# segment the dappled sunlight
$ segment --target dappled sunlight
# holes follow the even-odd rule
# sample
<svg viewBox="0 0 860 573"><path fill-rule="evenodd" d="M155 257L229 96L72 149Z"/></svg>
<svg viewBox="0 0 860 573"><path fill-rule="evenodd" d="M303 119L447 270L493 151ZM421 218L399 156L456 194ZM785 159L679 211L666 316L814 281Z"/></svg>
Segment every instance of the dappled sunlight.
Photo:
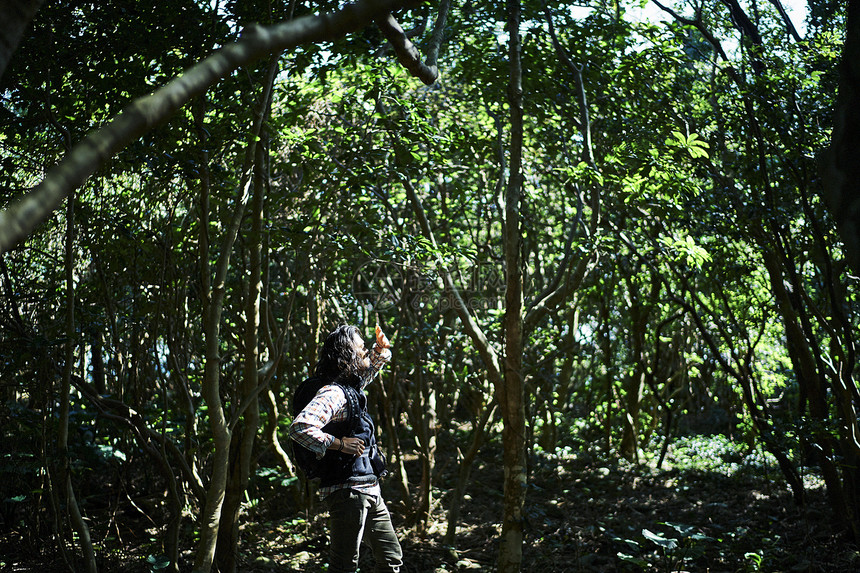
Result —
<svg viewBox="0 0 860 573"><path fill-rule="evenodd" d="M329 543L328 530L363 520L369 502L379 525L370 536L392 564L403 547L406 573L823 572L860 570L860 289L860 161L860 67L860 17L837 0L641 0L260 2L216 1L169 2L34 0L0 4L0 571L74 571L132 573L327 571L327 555L349 567L355 544ZM325 334L344 324L356 325L347 345L332 353ZM373 554L363 550L359 571L373 570Z"/></svg>

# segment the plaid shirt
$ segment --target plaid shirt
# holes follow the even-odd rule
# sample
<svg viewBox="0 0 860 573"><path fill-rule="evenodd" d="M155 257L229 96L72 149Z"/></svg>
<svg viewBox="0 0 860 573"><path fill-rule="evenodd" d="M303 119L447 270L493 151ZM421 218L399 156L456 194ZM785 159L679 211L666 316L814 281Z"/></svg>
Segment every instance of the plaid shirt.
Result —
<svg viewBox="0 0 860 573"><path fill-rule="evenodd" d="M290 426L289 437L307 449L315 453L318 459L322 458L336 437L321 430L324 426L331 422L341 422L347 419L346 397L342 389L335 385L327 385L322 387L311 401L295 418ZM370 353L370 367L361 375L362 383L362 390L376 377L381 369L392 358L390 349L380 349L375 344ZM377 496L382 495L377 481L367 484L352 484L344 483L326 487L321 487L319 492L322 499L336 491L349 488L371 495Z"/></svg>

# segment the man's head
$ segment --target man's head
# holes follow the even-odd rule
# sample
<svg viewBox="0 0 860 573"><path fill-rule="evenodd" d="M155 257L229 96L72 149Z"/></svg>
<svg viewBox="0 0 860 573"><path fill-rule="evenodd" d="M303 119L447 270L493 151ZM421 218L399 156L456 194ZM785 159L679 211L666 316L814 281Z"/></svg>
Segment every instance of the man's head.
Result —
<svg viewBox="0 0 860 573"><path fill-rule="evenodd" d="M327 379L344 378L351 374L356 374L370 366L369 357L362 338L357 327L350 325L341 325L329 334L323 344L319 360L315 368L315 375Z"/></svg>

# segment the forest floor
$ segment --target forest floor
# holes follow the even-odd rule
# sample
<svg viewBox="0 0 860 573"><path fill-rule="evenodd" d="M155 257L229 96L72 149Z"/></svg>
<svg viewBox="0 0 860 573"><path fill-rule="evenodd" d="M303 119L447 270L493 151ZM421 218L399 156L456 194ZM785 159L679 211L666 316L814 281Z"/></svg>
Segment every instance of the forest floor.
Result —
<svg viewBox="0 0 860 573"><path fill-rule="evenodd" d="M623 462L600 460L584 455L533 458L525 509L523 571L540 573L636 571L659 572L801 572L860 571L860 551L836 532L820 481L807 475L806 506L798 509L774 465L736 463L702 464L672 464L672 451L668 460L673 469L657 470L651 462L634 466ZM495 566L502 504L500 453L487 446L483 461L475 466L464 503L455 551L442 544L446 526L446 493L443 475L427 533L420 535L406 523L404 506L389 482L384 489L403 546L406 573L436 573L460 571L493 571ZM317 557L326 550L325 513L297 511L285 488L252 502L242 527L239 570L244 573L305 571L311 573L326 571ZM93 507L90 517L102 571L135 573L157 571L158 528L152 514L136 503L138 509L114 507L110 526L118 535L108 535ZM34 551L34 544L13 530L0 533L0 571L45 573L68 570L53 548L46 546ZM361 571L371 571L372 558L363 556ZM722 452L701 452L702 456L721 456ZM689 453L678 450L675 455L679 458ZM191 553L183 555L191 563Z"/></svg>

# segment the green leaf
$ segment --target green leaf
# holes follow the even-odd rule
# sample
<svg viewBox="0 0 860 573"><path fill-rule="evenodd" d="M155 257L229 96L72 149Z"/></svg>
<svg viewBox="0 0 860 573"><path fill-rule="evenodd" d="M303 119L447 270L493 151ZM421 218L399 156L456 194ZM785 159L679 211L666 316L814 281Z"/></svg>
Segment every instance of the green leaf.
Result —
<svg viewBox="0 0 860 573"><path fill-rule="evenodd" d="M622 552L618 552L617 555L619 559L625 562L633 564L643 568L649 567L649 563L643 559Z"/></svg>
<svg viewBox="0 0 860 573"><path fill-rule="evenodd" d="M668 526L674 529L684 537L689 537L695 530L695 528L691 526L679 523L673 522L664 522L664 525Z"/></svg>
<svg viewBox="0 0 860 573"><path fill-rule="evenodd" d="M298 482L299 478L295 476L291 476L285 478L281 480L280 485L284 487L288 487L293 485L294 483Z"/></svg>
<svg viewBox="0 0 860 573"><path fill-rule="evenodd" d="M152 571L157 571L165 569L169 566L171 562L167 556L161 555L155 556L150 554L146 560L149 564Z"/></svg>
<svg viewBox="0 0 860 573"><path fill-rule="evenodd" d="M678 545L676 539L671 538L667 538L643 528L642 533L644 537L661 547L667 550L674 550Z"/></svg>
<svg viewBox="0 0 860 573"><path fill-rule="evenodd" d="M700 147L692 146L687 149L692 158L707 158L709 154Z"/></svg>

